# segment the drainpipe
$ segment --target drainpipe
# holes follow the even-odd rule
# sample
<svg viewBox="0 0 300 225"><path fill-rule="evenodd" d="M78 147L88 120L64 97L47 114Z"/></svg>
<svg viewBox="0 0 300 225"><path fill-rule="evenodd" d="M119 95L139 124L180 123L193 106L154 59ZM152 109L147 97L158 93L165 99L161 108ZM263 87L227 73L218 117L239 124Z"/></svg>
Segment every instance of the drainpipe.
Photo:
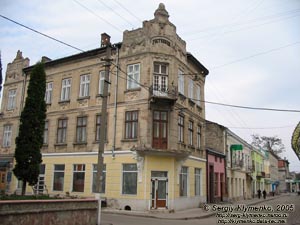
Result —
<svg viewBox="0 0 300 225"><path fill-rule="evenodd" d="M116 71L115 88L115 93L114 114L114 128L113 141L112 152L112 156L113 160L115 158L116 142L116 136L117 114L117 102L118 86L119 68L119 53L120 45L116 45L117 49L117 55L116 62L117 68L116 66L117 71Z"/></svg>

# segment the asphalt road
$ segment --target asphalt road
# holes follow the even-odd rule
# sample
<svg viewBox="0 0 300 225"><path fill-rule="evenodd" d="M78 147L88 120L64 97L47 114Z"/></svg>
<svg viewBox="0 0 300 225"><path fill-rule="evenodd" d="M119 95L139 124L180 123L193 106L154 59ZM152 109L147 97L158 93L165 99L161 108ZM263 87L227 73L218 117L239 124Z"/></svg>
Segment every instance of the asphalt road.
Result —
<svg viewBox="0 0 300 225"><path fill-rule="evenodd" d="M273 211L266 212L262 212L258 211L254 212L255 208L249 208L247 214L245 214L241 211L237 212L230 215L225 213L219 214L219 217L213 216L206 218L194 220L175 220L161 219L141 217L113 214L106 213L102 214L102 221L101 221L103 225L186 225L207 224L211 225L218 224L240 224L244 225L257 224L281 224L296 225L300 225L300 197L295 194L291 194L278 198L274 199L265 203L261 203L257 205L253 205L261 209L263 207L269 209L272 207ZM243 215L240 219L233 217L229 218L225 216L231 216L234 214L234 216L239 215ZM263 216L267 213L269 213L269 216L273 216L273 218L267 218ZM249 216L247 222L245 216L245 215L252 216L256 216L251 218ZM274 213L276 216L280 216L284 218L274 217ZM229 219L233 219L230 221L234 223L230 223ZM262 213L260 214L254 214L255 213ZM222 214L224 217L222 218Z"/></svg>

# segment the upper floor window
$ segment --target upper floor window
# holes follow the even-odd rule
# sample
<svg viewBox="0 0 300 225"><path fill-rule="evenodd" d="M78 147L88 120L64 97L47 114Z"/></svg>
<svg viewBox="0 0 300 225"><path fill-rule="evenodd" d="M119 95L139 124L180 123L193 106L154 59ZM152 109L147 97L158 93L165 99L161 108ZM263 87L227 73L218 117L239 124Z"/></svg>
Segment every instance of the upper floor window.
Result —
<svg viewBox="0 0 300 225"><path fill-rule="evenodd" d="M193 146L193 136L194 132L193 125L194 125L193 121L189 121L188 131L189 145Z"/></svg>
<svg viewBox="0 0 300 225"><path fill-rule="evenodd" d="M183 96L184 94L184 78L183 71L179 70L178 71L178 92L182 94Z"/></svg>
<svg viewBox="0 0 300 225"><path fill-rule="evenodd" d="M194 93L193 95L194 91L193 88L194 90L194 83L192 79L190 78L189 77L188 90L188 97L191 99L195 98L194 97Z"/></svg>
<svg viewBox="0 0 300 225"><path fill-rule="evenodd" d="M90 80L90 75L81 75L80 78L80 86L79 97L85 97L89 96L89 92Z"/></svg>
<svg viewBox="0 0 300 225"><path fill-rule="evenodd" d="M180 115L179 114L178 121L178 140L180 143L184 143L184 116Z"/></svg>
<svg viewBox="0 0 300 225"><path fill-rule="evenodd" d="M49 122L47 121L45 121L45 123L43 135L43 142L44 146L46 144L48 144L48 140L49 130L48 125L49 127Z"/></svg>
<svg viewBox="0 0 300 225"><path fill-rule="evenodd" d="M125 139L132 139L137 138L138 122L138 111L130 111L125 113Z"/></svg>
<svg viewBox="0 0 300 225"><path fill-rule="evenodd" d="M100 136L101 128L100 130L101 126L101 115L97 115L96 118L96 132L95 141L99 141L100 140ZM105 132L105 140L107 140L107 125L106 123Z"/></svg>
<svg viewBox="0 0 300 225"><path fill-rule="evenodd" d="M139 85L140 79L140 64L134 64L132 65L128 65L127 68L127 88L128 90L133 89L139 88L141 86Z"/></svg>
<svg viewBox="0 0 300 225"><path fill-rule="evenodd" d="M199 148L200 150L201 146L201 127L199 124L197 127L197 148Z"/></svg>
<svg viewBox="0 0 300 225"><path fill-rule="evenodd" d="M16 106L16 89L11 89L13 90L9 90L8 93L8 99L7 110L11 110L15 108Z"/></svg>
<svg viewBox="0 0 300 225"><path fill-rule="evenodd" d="M105 71L100 71L99 78L99 86L98 90L99 89L98 93L99 95L103 95L104 86L105 76ZM108 93L110 89L110 84L108 84Z"/></svg>
<svg viewBox="0 0 300 225"><path fill-rule="evenodd" d="M61 101L66 101L70 100L70 96L71 84L71 78L67 78L69 79L63 79L62 82L61 98Z"/></svg>
<svg viewBox="0 0 300 225"><path fill-rule="evenodd" d="M46 104L50 104L52 101L53 86L53 82L50 82L46 84L46 88L45 99Z"/></svg>
<svg viewBox="0 0 300 225"><path fill-rule="evenodd" d="M82 143L86 142L86 138L87 122L87 117L78 117L77 120L76 137L76 142L78 143Z"/></svg>
<svg viewBox="0 0 300 225"><path fill-rule="evenodd" d="M66 139L67 127L67 119L59 119L58 121L57 136L57 143L66 143Z"/></svg>
<svg viewBox="0 0 300 225"><path fill-rule="evenodd" d="M196 103L199 107L200 106L201 100L201 90L199 85L196 85Z"/></svg>
<svg viewBox="0 0 300 225"><path fill-rule="evenodd" d="M9 147L11 146L12 132L12 125L6 125L4 126L3 139L3 147Z"/></svg>
<svg viewBox="0 0 300 225"><path fill-rule="evenodd" d="M169 93L167 93L168 89L168 65L163 63L155 63L154 66L154 72L153 83L153 87L154 95L159 96L165 96Z"/></svg>

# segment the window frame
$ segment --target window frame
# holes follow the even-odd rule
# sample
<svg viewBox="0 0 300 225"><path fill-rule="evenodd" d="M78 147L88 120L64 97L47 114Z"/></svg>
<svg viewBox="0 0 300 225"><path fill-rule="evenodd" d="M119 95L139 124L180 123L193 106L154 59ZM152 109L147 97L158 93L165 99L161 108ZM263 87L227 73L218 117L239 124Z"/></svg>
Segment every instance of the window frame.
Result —
<svg viewBox="0 0 300 225"><path fill-rule="evenodd" d="M200 149L201 147L201 133L202 127L203 126L199 125L197 127L197 148Z"/></svg>
<svg viewBox="0 0 300 225"><path fill-rule="evenodd" d="M51 104L52 102L53 86L53 82L47 82L46 84L45 99L45 103L47 104Z"/></svg>
<svg viewBox="0 0 300 225"><path fill-rule="evenodd" d="M194 137L193 139L194 133L194 122L190 120L189 122L188 129L188 143L190 146L194 146Z"/></svg>
<svg viewBox="0 0 300 225"><path fill-rule="evenodd" d="M70 99L71 87L72 83L72 79L70 78L64 78L66 79L62 79L61 97L61 101L69 101Z"/></svg>
<svg viewBox="0 0 300 225"><path fill-rule="evenodd" d="M8 90L8 99L7 106L7 110L11 110L15 109L16 105L16 99L17 89L12 89Z"/></svg>
<svg viewBox="0 0 300 225"><path fill-rule="evenodd" d="M184 94L184 84L185 86L184 78L184 74L183 76L184 72L183 71L179 69L178 72L178 93L182 94L183 96Z"/></svg>
<svg viewBox="0 0 300 225"><path fill-rule="evenodd" d="M184 143L184 117L183 115L179 115L178 118L178 142L180 143Z"/></svg>
<svg viewBox="0 0 300 225"><path fill-rule="evenodd" d="M180 197L188 197L188 178L189 174L188 167L184 166L182 166L180 171L179 178L179 193Z"/></svg>
<svg viewBox="0 0 300 225"><path fill-rule="evenodd" d="M57 141L56 139L57 144L65 144L67 139L67 131L68 123L68 119L64 118L60 119L58 119L57 126Z"/></svg>
<svg viewBox="0 0 300 225"><path fill-rule="evenodd" d="M12 126L11 124L7 124L3 126L3 140L2 144L4 148L6 148L11 147L12 141Z"/></svg>
<svg viewBox="0 0 300 225"><path fill-rule="evenodd" d="M195 168L194 172L195 176L195 196L201 196L201 195L202 187L201 189L202 181L202 169L200 168Z"/></svg>
<svg viewBox="0 0 300 225"><path fill-rule="evenodd" d="M55 191L64 191L64 185L65 169L65 164L54 164L53 171L53 179L52 190ZM56 178L56 174L63 174L62 179L63 177L62 181L62 185L61 189L56 189L55 186L56 188L55 182ZM56 168L56 166L63 166L63 170L61 169ZM60 178L62 177L57 177Z"/></svg>
<svg viewBox="0 0 300 225"><path fill-rule="evenodd" d="M137 164L135 163L124 163L126 164L122 164L122 195L137 195L138 177L138 173ZM130 174L135 175L135 177L133 177L135 182L134 190L130 192L128 190L131 188L129 187L125 188L125 186L126 184L124 183L126 179L125 176L127 175ZM135 170L125 170L124 167L127 166L135 166ZM134 183L128 183L132 185Z"/></svg>
<svg viewBox="0 0 300 225"><path fill-rule="evenodd" d="M126 111L125 114L125 130L124 139L137 139L138 135L138 119L139 115L138 110L133 110L135 111Z"/></svg>
<svg viewBox="0 0 300 225"><path fill-rule="evenodd" d="M190 78L188 79L189 83L188 81L188 88L189 86L188 91L188 99L189 97L192 101L194 97L194 89L193 91L194 87L194 81Z"/></svg>
<svg viewBox="0 0 300 225"><path fill-rule="evenodd" d="M47 119L45 122L43 133L43 145L47 145L49 140L49 122Z"/></svg>
<svg viewBox="0 0 300 225"><path fill-rule="evenodd" d="M90 87L90 81L91 77L90 74L85 74L80 76L80 83L79 94L79 98L82 98L89 97Z"/></svg>
<svg viewBox="0 0 300 225"><path fill-rule="evenodd" d="M140 69L140 63L135 63L137 64L133 64L127 65L127 90L131 90L140 88ZM138 66L138 70L137 68ZM131 69L132 67L132 71Z"/></svg>
<svg viewBox="0 0 300 225"><path fill-rule="evenodd" d="M77 117L76 130L76 143L86 143L87 141L87 116L79 116L81 117Z"/></svg>
<svg viewBox="0 0 300 225"><path fill-rule="evenodd" d="M196 85L196 105L200 106L201 104L201 87L198 85Z"/></svg>
<svg viewBox="0 0 300 225"><path fill-rule="evenodd" d="M79 192L84 193L85 179L85 171L86 171L85 169L86 165L84 164L73 164L73 168L72 183L72 192ZM77 189L76 191L74 187L75 187L75 183L73 182L75 182L74 178L75 173L78 173L78 175L81 173L83 173L83 186L81 191L81 189L79 190Z"/></svg>

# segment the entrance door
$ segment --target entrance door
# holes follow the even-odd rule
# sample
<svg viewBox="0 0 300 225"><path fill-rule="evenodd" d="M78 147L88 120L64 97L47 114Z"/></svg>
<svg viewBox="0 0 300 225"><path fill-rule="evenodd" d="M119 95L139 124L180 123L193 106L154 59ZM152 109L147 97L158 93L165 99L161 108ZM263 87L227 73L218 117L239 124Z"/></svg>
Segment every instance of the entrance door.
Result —
<svg viewBox="0 0 300 225"><path fill-rule="evenodd" d="M156 177L152 176L151 181L151 191L152 189L151 198L152 196L151 203L151 208L157 209L158 208L167 208L168 188L168 183L167 172L158 172L155 171L151 174L154 175L158 174L162 177Z"/></svg>
<svg viewBox="0 0 300 225"><path fill-rule="evenodd" d="M5 192L6 186L6 172L2 171L0 171L0 190L4 190Z"/></svg>
<svg viewBox="0 0 300 225"><path fill-rule="evenodd" d="M167 136L168 118L168 116L167 111L154 111L153 116L153 148L162 149L167 149L167 145L168 141Z"/></svg>
<svg viewBox="0 0 300 225"><path fill-rule="evenodd" d="M209 167L209 194L208 199L209 197L208 202L210 203L214 203L214 167L215 166L211 165Z"/></svg>

